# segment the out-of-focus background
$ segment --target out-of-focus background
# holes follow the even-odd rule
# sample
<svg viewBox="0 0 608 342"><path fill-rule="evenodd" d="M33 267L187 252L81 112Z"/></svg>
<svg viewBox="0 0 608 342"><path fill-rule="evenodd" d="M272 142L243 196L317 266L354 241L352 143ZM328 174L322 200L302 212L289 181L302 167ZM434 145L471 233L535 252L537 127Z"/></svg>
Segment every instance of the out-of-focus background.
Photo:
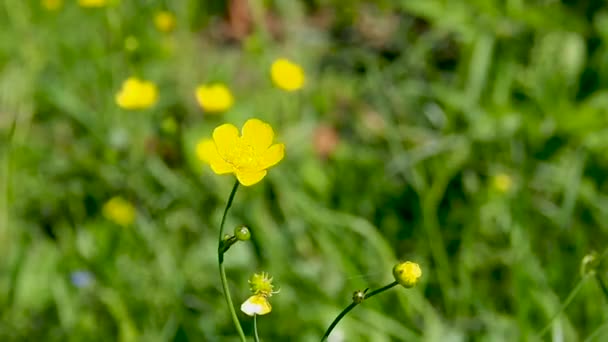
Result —
<svg viewBox="0 0 608 342"><path fill-rule="evenodd" d="M258 319L260 334L266 341L317 341L334 317L350 302L353 290L380 287L392 281L391 267L401 259L420 263L424 275L414 289L395 288L358 306L334 331L333 341L504 341L529 340L553 319L544 340L573 341L608 335L606 298L595 278L579 274L581 259L590 252L605 250L608 233L608 8L599 1L541 0L434 0L182 1L0 0L0 341L229 341L237 339L221 291L216 258L218 226L234 177L214 175L196 153L196 146L223 122L239 126L253 116L273 125L277 141L286 143L286 157L257 185L240 188L227 222L227 232L240 223L252 228L252 241L234 246L226 255L228 277L237 307L249 296L247 279L256 271L269 271L281 292L271 298L273 312ZM125 79L134 76L158 86L158 102L140 110L123 109L115 101ZM305 70L303 88L288 92L274 84L269 72L273 61L285 57ZM223 84L235 99L220 114L201 108L194 93L198 85ZM238 312L247 334L251 337L252 319ZM605 277L601 262L596 272Z"/></svg>

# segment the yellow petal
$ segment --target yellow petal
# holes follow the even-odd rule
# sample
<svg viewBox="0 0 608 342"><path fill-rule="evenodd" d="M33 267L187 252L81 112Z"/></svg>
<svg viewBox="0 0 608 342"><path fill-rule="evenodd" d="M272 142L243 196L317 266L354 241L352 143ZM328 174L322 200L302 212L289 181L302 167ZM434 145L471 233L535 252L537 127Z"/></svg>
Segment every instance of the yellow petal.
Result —
<svg viewBox="0 0 608 342"><path fill-rule="evenodd" d="M217 151L216 145L214 141L210 139L205 139L197 144L196 149L196 154L199 159L200 160L209 164L212 170L217 174L224 174L233 172L234 168L220 157Z"/></svg>
<svg viewBox="0 0 608 342"><path fill-rule="evenodd" d="M239 134L238 129L234 125L230 124L224 124L214 129L213 136L217 149L217 151L222 158L226 158L228 151L232 150L238 144Z"/></svg>
<svg viewBox="0 0 608 342"><path fill-rule="evenodd" d="M210 166L214 173L219 174L225 174L233 172L234 170L233 166L225 161L221 158L217 158L210 161Z"/></svg>
<svg viewBox="0 0 608 342"><path fill-rule="evenodd" d="M263 155L261 156L261 160L260 164L263 169L266 169L276 164L281 161L284 157L284 152L285 148L284 144L275 144L265 151Z"/></svg>
<svg viewBox="0 0 608 342"><path fill-rule="evenodd" d="M256 153L263 153L272 143L274 137L274 133L272 128L269 124L265 123L258 119L248 119L245 123L242 129L242 138L247 144L251 145Z"/></svg>
<svg viewBox="0 0 608 342"><path fill-rule="evenodd" d="M241 171L237 170L235 173L237 178L242 185L246 186L250 186L255 184L262 180L267 173L267 170L249 172L251 171Z"/></svg>
<svg viewBox="0 0 608 342"><path fill-rule="evenodd" d="M206 163L210 163L210 161L214 155L218 155L215 143L212 139L202 139L197 143L196 148L196 154L198 159Z"/></svg>
<svg viewBox="0 0 608 342"><path fill-rule="evenodd" d="M241 311L250 316L259 315L263 315L267 314L271 312L272 308L270 304L267 299L263 296L257 295L253 295L244 302L241 306Z"/></svg>

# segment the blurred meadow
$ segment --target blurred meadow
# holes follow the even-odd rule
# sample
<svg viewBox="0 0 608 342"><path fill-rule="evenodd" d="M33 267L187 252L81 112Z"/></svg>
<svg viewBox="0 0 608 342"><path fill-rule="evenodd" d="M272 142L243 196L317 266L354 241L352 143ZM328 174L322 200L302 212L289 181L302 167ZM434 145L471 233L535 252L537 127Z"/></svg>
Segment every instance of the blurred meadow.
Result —
<svg viewBox="0 0 608 342"><path fill-rule="evenodd" d="M253 272L268 271L280 292L271 298L272 313L258 318L259 334L265 341L318 341L331 321L351 300L353 291L380 287L392 281L391 267L402 259L420 263L423 277L414 289L397 287L363 303L339 323L329 341L604 341L608 339L608 295L601 279L608 279L603 255L608 237L608 7L598 0L415 0L200 1L0 0L0 341L237 341L220 285L216 256L218 227L235 176L213 174L199 148L217 126L228 122L240 128L248 118L259 118L274 127L276 141L285 143L285 158L257 185L240 187L227 220L227 232L242 223L251 228L252 240L235 245L225 256L229 282L237 309L250 294L248 280ZM302 89L284 90L271 75L271 65L284 58L305 72ZM123 94L127 79L145 95L133 97ZM252 319L238 311L245 333L251 337Z"/></svg>

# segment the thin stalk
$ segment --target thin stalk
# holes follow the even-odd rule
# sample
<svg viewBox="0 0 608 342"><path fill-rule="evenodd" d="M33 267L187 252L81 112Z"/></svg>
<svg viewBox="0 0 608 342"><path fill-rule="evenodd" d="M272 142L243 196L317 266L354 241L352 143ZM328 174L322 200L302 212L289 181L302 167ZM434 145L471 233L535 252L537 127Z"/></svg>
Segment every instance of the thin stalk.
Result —
<svg viewBox="0 0 608 342"><path fill-rule="evenodd" d="M254 314L253 319L253 324L254 336L254 340L255 342L259 342L259 339L257 327L257 316L258 315Z"/></svg>
<svg viewBox="0 0 608 342"><path fill-rule="evenodd" d="M601 336L606 336L603 334L605 329L608 328L608 322L605 322L602 324L593 331L583 342L589 342L596 341L600 340L597 338Z"/></svg>
<svg viewBox="0 0 608 342"><path fill-rule="evenodd" d="M608 300L608 288L598 272L596 270L595 275L596 279L601 289L607 300Z"/></svg>
<svg viewBox="0 0 608 342"><path fill-rule="evenodd" d="M399 283L395 281L385 286L370 292L366 294L362 301L358 303L354 301L347 306L334 320L330 325L321 339L321 342L325 341L329 336L332 331L342 318L346 315L359 304L366 300L391 288L397 285Z"/></svg>
<svg viewBox="0 0 608 342"><path fill-rule="evenodd" d="M549 321L538 334L538 337L541 338L548 332L552 325L554 321L569 305L585 283L588 278L589 280L589 273L581 279L572 291L571 291L566 299L560 307L558 311L553 315Z"/></svg>
<svg viewBox="0 0 608 342"><path fill-rule="evenodd" d="M241 341L245 342L246 338L233 305L227 281L225 270L223 263L223 256L224 252L222 248L222 242L224 231L224 226L226 217L234 199L239 184L238 180L237 180L229 196L221 221L218 242L218 262L220 273L220 277L224 294L232 319L234 325L239 335Z"/></svg>

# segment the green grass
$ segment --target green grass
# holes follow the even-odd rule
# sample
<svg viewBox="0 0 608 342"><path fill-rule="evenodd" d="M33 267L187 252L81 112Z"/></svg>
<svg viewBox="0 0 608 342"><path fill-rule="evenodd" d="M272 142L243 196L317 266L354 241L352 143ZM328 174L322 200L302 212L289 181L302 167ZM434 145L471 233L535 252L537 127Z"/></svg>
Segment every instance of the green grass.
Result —
<svg viewBox="0 0 608 342"><path fill-rule="evenodd" d="M218 226L234 177L215 175L194 156L195 143L225 121L240 127L251 116L271 123L287 155L257 186L240 188L227 220L226 231L242 223L252 229L252 241L234 245L226 255L227 276L237 307L249 296L247 280L255 271L268 271L281 291L271 298L273 313L258 318L260 337L267 341L318 341L335 316L349 304L354 290L375 289L392 282L391 267L399 260L417 261L424 272L420 283L413 289L394 288L356 307L333 331L348 341L507 341L526 340L601 341L607 337L607 300L594 277L579 275L581 259L592 251L604 252L608 235L608 30L608 8L594 1L440 1L252 1L252 31L238 42L227 38L226 4L206 1L115 1L107 8L85 9L68 0L58 12L45 11L36 0L0 0L0 340L64 341L229 341L237 339L222 293L216 262ZM134 74L159 85L160 100L152 109L132 112L120 109L113 100L123 81ZM221 116L204 114L193 97L196 85L222 81L235 93L236 105ZM302 91L287 94L273 86L268 73L273 59L286 56L304 66L308 82ZM130 228L117 226L102 216L102 205L113 196L123 196L137 207L137 220ZM153 24L154 12L167 8L178 17L175 32L158 33ZM331 127L339 141L325 157L314 143L320 127ZM82 270L95 279L86 286L76 286L71 277ZM498 175L507 175L513 183L504 191L495 183ZM251 337L253 320L239 312L245 332ZM175 132L162 125L168 117L178 123ZM137 49L127 50L124 41L136 39ZM597 266L597 273L606 279L605 261ZM537 334L552 321L544 337Z"/></svg>

